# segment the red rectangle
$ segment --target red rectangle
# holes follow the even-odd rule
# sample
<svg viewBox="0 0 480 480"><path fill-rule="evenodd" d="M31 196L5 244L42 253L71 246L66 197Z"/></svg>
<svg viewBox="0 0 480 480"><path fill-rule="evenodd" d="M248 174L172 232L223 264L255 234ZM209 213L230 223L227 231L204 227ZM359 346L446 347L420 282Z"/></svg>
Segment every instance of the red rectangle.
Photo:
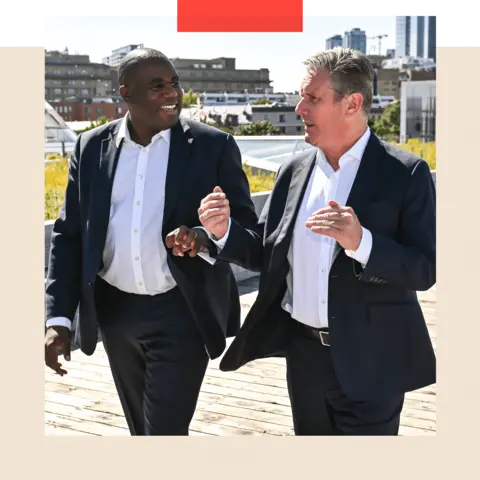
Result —
<svg viewBox="0 0 480 480"><path fill-rule="evenodd" d="M303 0L243 0L236 2L228 2L224 0L177 0L177 32L303 32Z"/></svg>

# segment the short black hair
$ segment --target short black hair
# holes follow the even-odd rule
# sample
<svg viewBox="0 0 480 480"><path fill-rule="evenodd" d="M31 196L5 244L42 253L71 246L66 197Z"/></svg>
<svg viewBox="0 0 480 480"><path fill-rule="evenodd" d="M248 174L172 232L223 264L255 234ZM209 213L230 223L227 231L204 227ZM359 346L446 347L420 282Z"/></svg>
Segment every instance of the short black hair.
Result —
<svg viewBox="0 0 480 480"><path fill-rule="evenodd" d="M138 48L128 53L122 60L118 68L118 80L120 85L125 85L127 82L127 78L131 76L137 69L141 65L145 63L157 60L158 61L171 63L170 59L163 53L157 50L149 48Z"/></svg>

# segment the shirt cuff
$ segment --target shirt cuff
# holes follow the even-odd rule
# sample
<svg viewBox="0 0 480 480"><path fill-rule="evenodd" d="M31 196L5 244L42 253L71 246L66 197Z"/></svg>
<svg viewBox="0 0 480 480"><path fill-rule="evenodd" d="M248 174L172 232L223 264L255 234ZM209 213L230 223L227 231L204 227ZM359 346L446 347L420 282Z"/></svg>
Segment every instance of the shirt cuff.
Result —
<svg viewBox="0 0 480 480"><path fill-rule="evenodd" d="M196 254L204 260L212 265L214 265L216 261L216 259L210 256L208 253L204 252L198 252L200 253Z"/></svg>
<svg viewBox="0 0 480 480"><path fill-rule="evenodd" d="M229 218L229 222L227 231L225 235L220 239L215 239L210 232L203 227L198 227L196 228L200 228L205 231L210 239L217 247L219 251L220 252L224 247L227 241L229 235L231 224L231 218Z"/></svg>
<svg viewBox="0 0 480 480"><path fill-rule="evenodd" d="M71 320L65 317L53 317L46 321L46 326L47 328L53 326L61 326L66 327L71 330L72 324Z"/></svg>
<svg viewBox="0 0 480 480"><path fill-rule="evenodd" d="M352 258L357 261L365 268L368 262L371 253L372 245L372 235L370 231L362 227L362 238L359 246L356 251L345 250L346 255Z"/></svg>

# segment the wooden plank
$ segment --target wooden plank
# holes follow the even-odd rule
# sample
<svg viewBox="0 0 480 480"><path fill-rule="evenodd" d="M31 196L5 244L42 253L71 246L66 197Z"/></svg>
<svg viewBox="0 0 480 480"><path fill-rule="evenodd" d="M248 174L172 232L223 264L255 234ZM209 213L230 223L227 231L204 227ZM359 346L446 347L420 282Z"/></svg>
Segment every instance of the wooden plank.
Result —
<svg viewBox="0 0 480 480"><path fill-rule="evenodd" d="M71 417L61 415L57 413L53 414L54 413L45 412L45 420L48 425L58 426L64 428L70 428L71 430L78 431L82 433L105 436L116 435L127 435L129 434L128 430L109 425L105 425L97 422L92 422Z"/></svg>
<svg viewBox="0 0 480 480"><path fill-rule="evenodd" d="M290 401L286 384L285 358L272 358L251 362L235 372L220 372L219 367L220 359L211 361L202 387L190 434L195 436L280 435L293 435ZM113 381L107 356L102 344L98 344L94 356L87 356L77 350L72 354L73 362L66 362L65 366L69 373L66 377L60 377L45 369L45 435L130 435ZM436 435L436 384L407 394L401 417L400 435L431 436ZM432 342L436 349L436 287L426 292L419 292L418 296L424 313ZM253 292L241 297L243 318L258 293ZM227 346L233 340L228 339Z"/></svg>

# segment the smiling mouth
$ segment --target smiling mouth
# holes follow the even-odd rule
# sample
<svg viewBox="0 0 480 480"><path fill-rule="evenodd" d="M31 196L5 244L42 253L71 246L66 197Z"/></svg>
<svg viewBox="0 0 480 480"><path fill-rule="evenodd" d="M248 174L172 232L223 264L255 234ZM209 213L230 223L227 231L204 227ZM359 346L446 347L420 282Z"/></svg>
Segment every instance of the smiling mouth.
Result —
<svg viewBox="0 0 480 480"><path fill-rule="evenodd" d="M174 111L177 109L177 104L173 104L171 105L165 105L161 107L160 108L161 111L173 112Z"/></svg>

